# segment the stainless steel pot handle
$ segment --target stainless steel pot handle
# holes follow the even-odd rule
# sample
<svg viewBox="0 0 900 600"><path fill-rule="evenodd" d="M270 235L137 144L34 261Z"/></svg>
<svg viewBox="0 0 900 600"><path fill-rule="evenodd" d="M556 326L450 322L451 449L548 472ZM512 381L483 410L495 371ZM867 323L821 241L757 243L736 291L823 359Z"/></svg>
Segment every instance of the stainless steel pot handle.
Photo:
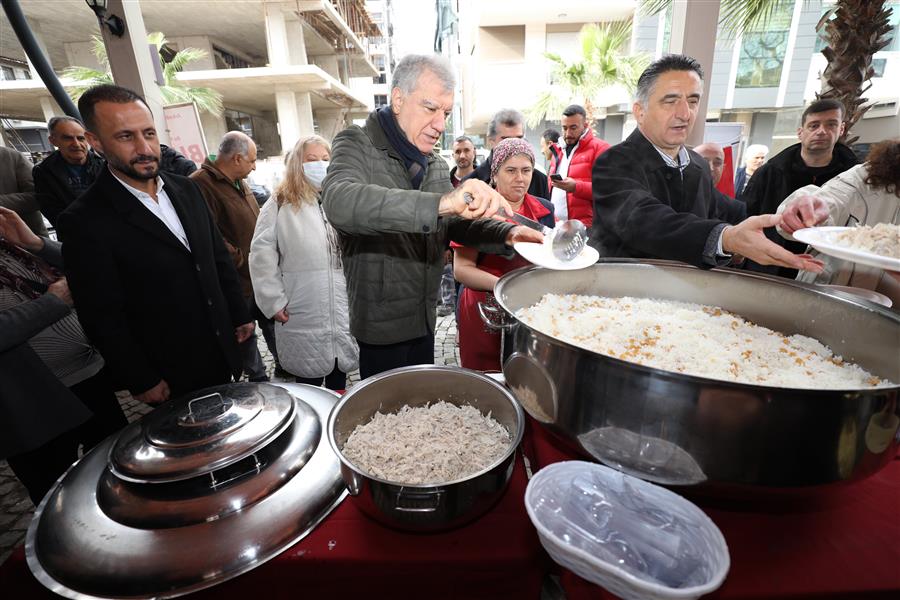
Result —
<svg viewBox="0 0 900 600"><path fill-rule="evenodd" d="M496 307L492 307L482 302L478 302L476 306L480 317L487 328L497 331L510 331L517 323L511 322L506 321L505 315L501 309Z"/></svg>
<svg viewBox="0 0 900 600"><path fill-rule="evenodd" d="M236 480L240 479L248 475L261 473L260 472L264 466L255 453L242 460L247 461L251 461L249 468L223 480L217 480L215 476L215 471L208 473L211 481L209 488L216 489Z"/></svg>
<svg viewBox="0 0 900 600"><path fill-rule="evenodd" d="M423 513L428 513L435 512L439 507L444 494L444 490L440 489L434 491L424 492L410 492L402 490L396 493L395 502L395 510L400 512Z"/></svg>
<svg viewBox="0 0 900 600"><path fill-rule="evenodd" d="M198 397L189 401L187 407L187 413L179 417L179 422L184 425L196 425L220 418L223 415L228 412L232 405L231 400L226 400L218 391L213 393ZM194 406L196 403L198 406L196 412ZM215 402L209 402L210 399L215 399Z"/></svg>

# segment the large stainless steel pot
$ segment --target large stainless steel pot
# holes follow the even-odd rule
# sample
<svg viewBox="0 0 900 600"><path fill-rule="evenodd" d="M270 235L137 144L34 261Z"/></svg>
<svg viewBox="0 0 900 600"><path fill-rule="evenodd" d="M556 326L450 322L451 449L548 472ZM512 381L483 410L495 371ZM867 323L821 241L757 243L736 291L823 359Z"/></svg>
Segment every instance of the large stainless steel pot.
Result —
<svg viewBox="0 0 900 600"><path fill-rule="evenodd" d="M668 261L606 260L580 271L552 271L528 267L506 274L495 287L495 297L515 322L505 336L512 353L502 367L509 387L532 416L577 449L603 463L648 480L665 484L713 487L790 488L856 480L875 473L896 455L899 446L900 387L859 390L803 390L732 383L665 371L619 360L554 339L516 320L513 313L538 301L546 292L617 297L629 296L703 303L722 307L759 324L787 334L801 334L821 340L837 353L881 377L900 383L900 316L869 302L792 281L732 270L704 270Z"/></svg>
<svg viewBox="0 0 900 600"><path fill-rule="evenodd" d="M323 424L339 396L326 390L298 384L243 384L221 386L168 402L97 446L62 477L39 505L26 537L26 559L36 578L49 589L68 598L169 598L206 588L246 572L280 553L310 532L345 496L337 459L326 442Z"/></svg>
<svg viewBox="0 0 900 600"><path fill-rule="evenodd" d="M473 520L488 510L499 500L506 488L515 462L515 453L524 433L524 413L510 393L492 379L473 371L451 367L423 365L396 369L368 378L345 395L331 413L327 427L329 440L341 463L341 471L352 499L365 514L388 526L404 530L425 532L451 529ZM369 422L376 412L392 413L407 405L413 408L438 401L443 400L458 405L472 405L484 414L489 414L509 431L511 442L507 452L487 468L466 478L437 485L406 485L381 479L367 473L347 459L341 451L346 440L357 426Z"/></svg>

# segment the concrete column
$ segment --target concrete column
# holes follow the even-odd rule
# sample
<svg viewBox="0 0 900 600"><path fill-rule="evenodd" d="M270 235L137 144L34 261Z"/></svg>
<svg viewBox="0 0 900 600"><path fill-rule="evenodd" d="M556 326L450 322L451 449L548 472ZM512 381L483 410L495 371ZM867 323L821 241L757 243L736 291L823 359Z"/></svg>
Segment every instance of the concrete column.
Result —
<svg viewBox="0 0 900 600"><path fill-rule="evenodd" d="M294 64L308 64L302 27L299 21L286 19L286 15L276 6L266 4L266 38L269 66L286 66ZM310 94L288 91L277 91L275 95L279 134L281 139L282 152L290 151L300 137L315 133Z"/></svg>
<svg viewBox="0 0 900 600"><path fill-rule="evenodd" d="M673 12L669 52L688 55L699 61L705 74L704 90L698 111L698 116L692 132L687 141L689 146L701 144L704 138L706 116L708 104L708 90L712 73L719 13L719 3L706 0L675 0L673 4Z"/></svg>
<svg viewBox="0 0 900 600"><path fill-rule="evenodd" d="M314 134L313 118L311 107L310 93L297 93L288 91L286 92L276 92L276 108L278 119L278 131L281 139L282 153L291 150L299 138Z"/></svg>
<svg viewBox="0 0 900 600"><path fill-rule="evenodd" d="M290 64L290 59L287 27L284 13L276 6L264 3L265 10L266 38L268 61L269 66L284 66Z"/></svg>
<svg viewBox="0 0 900 600"><path fill-rule="evenodd" d="M45 122L56 116L65 116L65 112L61 110L57 103L49 96L42 96L40 99L40 104Z"/></svg>
<svg viewBox="0 0 900 600"><path fill-rule="evenodd" d="M315 112L315 116L316 120L319 125L319 135L330 141L333 140L334 136L344 128L345 124L345 111L342 109L320 109Z"/></svg>
<svg viewBox="0 0 900 600"><path fill-rule="evenodd" d="M162 143L168 143L169 137L163 113L164 101L156 81L156 75L151 56L151 50L147 40L147 34L139 4L136 0L109 0L108 13L122 18L126 25L124 35L120 37L113 36L106 27L101 28L114 81L119 85L133 90L143 96L153 114L159 138Z"/></svg>
<svg viewBox="0 0 900 600"><path fill-rule="evenodd" d="M321 55L313 57L314 63L327 73L339 81L341 77L338 62L338 57L334 53L329 55Z"/></svg>
<svg viewBox="0 0 900 600"><path fill-rule="evenodd" d="M295 19L294 20L286 21L285 25L286 33L286 39L288 47L288 55L290 63L296 65L308 64L308 58L305 45L305 38L302 24L299 20Z"/></svg>

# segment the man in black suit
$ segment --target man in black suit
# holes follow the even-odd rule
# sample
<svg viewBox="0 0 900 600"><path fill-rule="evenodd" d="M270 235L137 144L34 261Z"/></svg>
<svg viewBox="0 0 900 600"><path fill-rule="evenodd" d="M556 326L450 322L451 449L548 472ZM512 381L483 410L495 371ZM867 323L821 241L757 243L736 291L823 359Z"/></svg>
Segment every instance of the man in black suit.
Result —
<svg viewBox="0 0 900 600"><path fill-rule="evenodd" d="M237 344L251 336L254 326L243 299L238 277L229 255L196 185L185 177L159 172L160 146L150 109L139 95L124 88L105 84L87 90L78 103L91 145L104 154L108 164L94 184L60 215L58 224L70 288L79 308L79 318L88 336L103 354L113 376L138 399L152 405L201 387L225 383L241 374L241 359Z"/></svg>

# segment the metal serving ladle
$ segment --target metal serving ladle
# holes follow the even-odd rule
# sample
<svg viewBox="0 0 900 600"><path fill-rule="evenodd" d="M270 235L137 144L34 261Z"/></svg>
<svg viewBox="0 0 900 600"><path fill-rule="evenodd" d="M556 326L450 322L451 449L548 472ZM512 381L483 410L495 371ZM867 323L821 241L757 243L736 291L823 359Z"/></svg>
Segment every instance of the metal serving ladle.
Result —
<svg viewBox="0 0 900 600"><path fill-rule="evenodd" d="M511 214L505 213L507 217L517 223L541 232L550 239L551 250L555 258L561 261L571 261L581 253L587 243L587 230L584 224L580 221L572 219L556 223L554 228L547 227L536 221L515 213ZM470 204L474 199L470 193L466 192L463 196L466 205Z"/></svg>

